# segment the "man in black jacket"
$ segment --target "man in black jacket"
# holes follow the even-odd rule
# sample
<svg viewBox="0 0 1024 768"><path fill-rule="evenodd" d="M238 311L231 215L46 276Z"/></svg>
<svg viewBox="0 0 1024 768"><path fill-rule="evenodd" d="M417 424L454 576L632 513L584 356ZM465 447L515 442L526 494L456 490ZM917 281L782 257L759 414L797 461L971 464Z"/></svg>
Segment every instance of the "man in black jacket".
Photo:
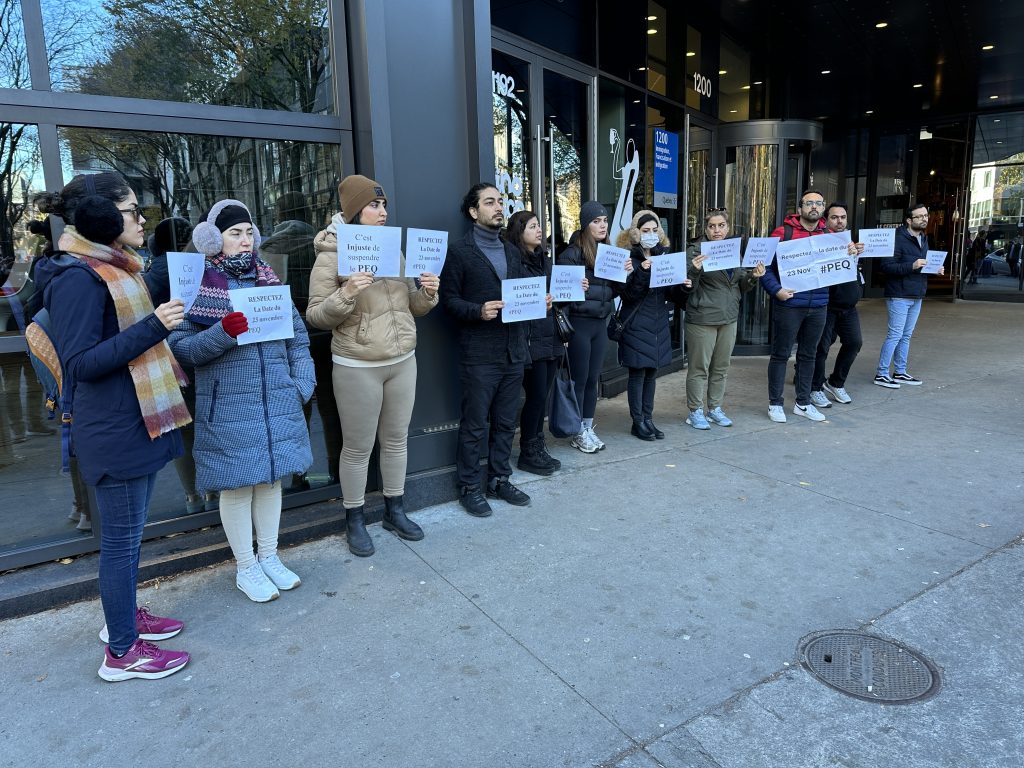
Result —
<svg viewBox="0 0 1024 768"><path fill-rule="evenodd" d="M831 404L826 392L840 403L851 403L852 399L844 388L851 366L862 346L863 341L859 317L856 305L863 294L863 281L858 266L857 280L830 286L825 325L818 345L812 381L811 401L817 408L830 408ZM830 232L844 232L849 224L845 203L833 202L826 209L826 221ZM825 369L830 349L837 337L841 343L832 374L826 380ZM858 255L864 251L864 243L855 243Z"/></svg>
<svg viewBox="0 0 1024 768"><path fill-rule="evenodd" d="M508 481L512 471L510 459L525 363L529 360L524 323L502 323L501 280L523 277L521 257L516 248L498 239L504 220L502 194L491 184L481 183L472 187L463 200L461 211L473 224L472 230L463 238L450 243L440 282L441 303L457 324L460 348L460 377L463 393L456 462L460 503L469 514L480 517L489 516L492 511L482 491L480 462L485 434L489 428L487 497L498 498L518 506L528 505L531 498Z"/></svg>

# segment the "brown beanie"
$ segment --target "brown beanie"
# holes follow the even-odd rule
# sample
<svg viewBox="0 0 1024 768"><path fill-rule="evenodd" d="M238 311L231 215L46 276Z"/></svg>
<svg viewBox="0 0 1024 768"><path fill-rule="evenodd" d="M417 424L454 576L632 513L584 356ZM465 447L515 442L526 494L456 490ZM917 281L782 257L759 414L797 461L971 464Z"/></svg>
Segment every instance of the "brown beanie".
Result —
<svg viewBox="0 0 1024 768"><path fill-rule="evenodd" d="M338 189L342 214L346 223L352 223L356 221L363 208L375 199L382 198L386 203L387 197L383 189L377 182L362 175L351 175L342 180Z"/></svg>

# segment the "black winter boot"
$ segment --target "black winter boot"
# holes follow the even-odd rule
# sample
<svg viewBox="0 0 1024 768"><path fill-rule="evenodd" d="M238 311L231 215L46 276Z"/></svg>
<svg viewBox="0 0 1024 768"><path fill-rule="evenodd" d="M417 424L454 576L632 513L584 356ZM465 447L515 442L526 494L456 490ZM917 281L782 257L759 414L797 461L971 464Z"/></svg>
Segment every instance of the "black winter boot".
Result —
<svg viewBox="0 0 1024 768"><path fill-rule="evenodd" d="M653 441L656 439L655 434L648 426L646 422L642 420L634 420L630 431L633 436L645 441Z"/></svg>
<svg viewBox="0 0 1024 768"><path fill-rule="evenodd" d="M542 435L537 438L538 451L543 459L551 468L554 471L561 469L561 462L548 453L543 435Z"/></svg>
<svg viewBox="0 0 1024 768"><path fill-rule="evenodd" d="M346 509L346 526L348 547L351 553L360 557L367 557L373 555L375 550L372 540L365 528L364 511L364 505L359 507Z"/></svg>
<svg viewBox="0 0 1024 768"><path fill-rule="evenodd" d="M651 416L644 416L644 424L657 440L660 440L665 438L664 432L658 429L654 423Z"/></svg>
<svg viewBox="0 0 1024 768"><path fill-rule="evenodd" d="M420 526L408 518L404 510L403 496L385 497L385 510L381 526L386 530L391 531L401 538L412 541L418 541L424 539L424 533Z"/></svg>
<svg viewBox="0 0 1024 768"><path fill-rule="evenodd" d="M555 470L544 458L539 449L539 444L541 441L537 438L522 442L520 448L520 455L516 466L521 470L535 474L545 476L551 475Z"/></svg>

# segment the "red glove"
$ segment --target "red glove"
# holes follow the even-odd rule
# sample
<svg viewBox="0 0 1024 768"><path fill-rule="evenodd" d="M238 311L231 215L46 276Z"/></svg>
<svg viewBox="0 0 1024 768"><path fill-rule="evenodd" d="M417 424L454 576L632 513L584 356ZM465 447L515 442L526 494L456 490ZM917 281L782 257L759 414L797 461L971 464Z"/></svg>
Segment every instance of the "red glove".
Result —
<svg viewBox="0 0 1024 768"><path fill-rule="evenodd" d="M244 314L240 312L232 312L225 316L221 322L222 326L227 334L233 338L237 338L241 334L248 330L248 323Z"/></svg>

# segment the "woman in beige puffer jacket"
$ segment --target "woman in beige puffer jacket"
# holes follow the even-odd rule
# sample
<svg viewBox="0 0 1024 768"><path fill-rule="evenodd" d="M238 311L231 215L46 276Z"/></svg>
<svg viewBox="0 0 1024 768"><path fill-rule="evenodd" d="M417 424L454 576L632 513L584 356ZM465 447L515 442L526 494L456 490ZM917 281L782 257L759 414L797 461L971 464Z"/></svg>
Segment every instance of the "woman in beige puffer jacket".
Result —
<svg viewBox="0 0 1024 768"><path fill-rule="evenodd" d="M343 438L339 472L346 515L347 538L350 551L357 556L371 556L375 548L365 528L364 500L370 453L378 435L385 504L383 527L410 541L423 539L423 529L407 518L403 506L408 427L414 405L416 381L416 317L427 314L437 303L438 275L423 273L419 278L376 278L367 271L338 276L337 226L346 224L385 225L387 197L379 184L361 175L346 177L338 187L342 212L334 216L330 225L315 237L316 260L310 276L306 322L315 327L332 331L333 385L340 418Z"/></svg>

